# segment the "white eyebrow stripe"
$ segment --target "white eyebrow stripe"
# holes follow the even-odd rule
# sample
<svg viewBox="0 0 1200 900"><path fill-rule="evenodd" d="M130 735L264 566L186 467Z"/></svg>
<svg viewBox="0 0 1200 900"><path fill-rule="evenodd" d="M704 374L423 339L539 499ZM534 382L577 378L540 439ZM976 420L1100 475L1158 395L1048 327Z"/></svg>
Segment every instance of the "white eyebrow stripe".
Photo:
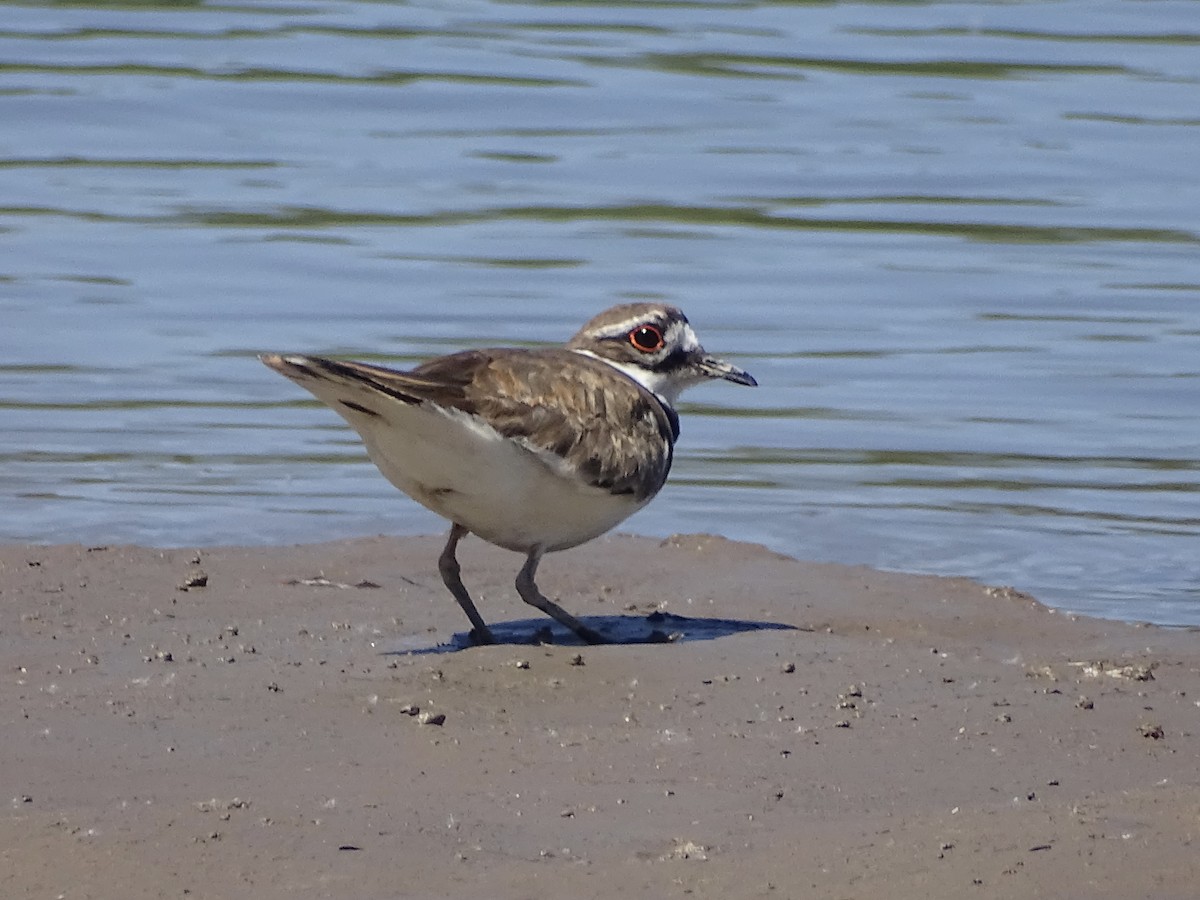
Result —
<svg viewBox="0 0 1200 900"><path fill-rule="evenodd" d="M597 337L622 337L638 326L650 324L665 329L664 337L678 327L687 323L673 317L665 310L655 310L648 313L644 313L621 321L608 324L595 332Z"/></svg>
<svg viewBox="0 0 1200 900"><path fill-rule="evenodd" d="M676 320L670 324L664 337L664 341L668 346L676 345L685 351L696 350L700 345L694 331L688 322Z"/></svg>

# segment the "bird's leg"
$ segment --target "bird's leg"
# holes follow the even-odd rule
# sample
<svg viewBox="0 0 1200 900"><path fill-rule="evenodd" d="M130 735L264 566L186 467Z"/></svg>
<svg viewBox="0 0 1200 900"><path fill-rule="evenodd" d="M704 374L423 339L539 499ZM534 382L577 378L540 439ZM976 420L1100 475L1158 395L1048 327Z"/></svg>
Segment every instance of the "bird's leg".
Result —
<svg viewBox="0 0 1200 900"><path fill-rule="evenodd" d="M516 588L524 601L537 608L568 628L586 643L593 644L608 643L607 639L598 632L586 626L555 603L541 594L534 581L535 574L544 551L539 548L534 548L529 553L526 561L516 579Z"/></svg>
<svg viewBox="0 0 1200 900"><path fill-rule="evenodd" d="M460 577L460 567L455 554L458 542L468 533L468 529L453 522L445 547L438 560L439 571L445 584L469 619L473 627L469 637L477 644L494 644L495 640L490 630L478 612Z"/></svg>

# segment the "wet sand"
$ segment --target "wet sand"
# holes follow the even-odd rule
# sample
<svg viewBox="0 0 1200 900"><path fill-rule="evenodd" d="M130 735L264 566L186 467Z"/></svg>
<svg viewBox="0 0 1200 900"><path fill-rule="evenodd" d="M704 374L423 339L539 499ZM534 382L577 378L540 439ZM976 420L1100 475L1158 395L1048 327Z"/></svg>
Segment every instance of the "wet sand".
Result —
<svg viewBox="0 0 1200 900"><path fill-rule="evenodd" d="M538 580L545 593L623 643L584 648L556 629L552 644L530 643L549 621L520 602L512 583L521 558L473 541L462 545L463 578L504 644L464 648L466 620L436 575L440 538L371 539L289 548L0 547L0 658L4 675L0 764L7 806L0 828L0 894L6 898L591 897L854 898L1196 898L1200 883L1200 634L1055 614L1026 595L969 582L794 561L757 547L701 535L655 540L618 536L546 558Z"/></svg>

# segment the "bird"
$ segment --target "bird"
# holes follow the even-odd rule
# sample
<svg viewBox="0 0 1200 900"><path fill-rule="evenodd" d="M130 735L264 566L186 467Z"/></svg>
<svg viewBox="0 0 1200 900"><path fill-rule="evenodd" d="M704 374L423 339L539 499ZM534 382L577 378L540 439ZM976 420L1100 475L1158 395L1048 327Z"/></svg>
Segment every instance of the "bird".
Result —
<svg viewBox="0 0 1200 900"><path fill-rule="evenodd" d="M521 598L591 645L608 640L541 593L534 580L544 554L576 547L607 532L655 498L668 476L680 427L675 405L682 390L713 379L754 387L758 382L747 371L705 352L682 309L670 304L641 302L614 306L593 317L564 345L555 347L471 349L435 358L407 371L319 356L263 352L258 359L332 407L361 437L371 460L394 487L452 523L437 565L441 578L471 623L470 640L477 645L496 641L464 585L455 550L468 533L526 557L514 584Z"/></svg>

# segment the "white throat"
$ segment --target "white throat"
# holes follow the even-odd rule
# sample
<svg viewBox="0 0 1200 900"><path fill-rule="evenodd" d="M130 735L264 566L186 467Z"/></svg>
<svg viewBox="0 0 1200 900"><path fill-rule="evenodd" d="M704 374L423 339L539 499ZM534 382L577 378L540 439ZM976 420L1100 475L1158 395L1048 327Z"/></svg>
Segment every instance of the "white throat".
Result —
<svg viewBox="0 0 1200 900"><path fill-rule="evenodd" d="M660 373L636 365L618 362L602 357L587 349L575 349L572 351L597 360L610 366L638 383L655 395L668 406L673 407L679 395L691 382L682 382Z"/></svg>

